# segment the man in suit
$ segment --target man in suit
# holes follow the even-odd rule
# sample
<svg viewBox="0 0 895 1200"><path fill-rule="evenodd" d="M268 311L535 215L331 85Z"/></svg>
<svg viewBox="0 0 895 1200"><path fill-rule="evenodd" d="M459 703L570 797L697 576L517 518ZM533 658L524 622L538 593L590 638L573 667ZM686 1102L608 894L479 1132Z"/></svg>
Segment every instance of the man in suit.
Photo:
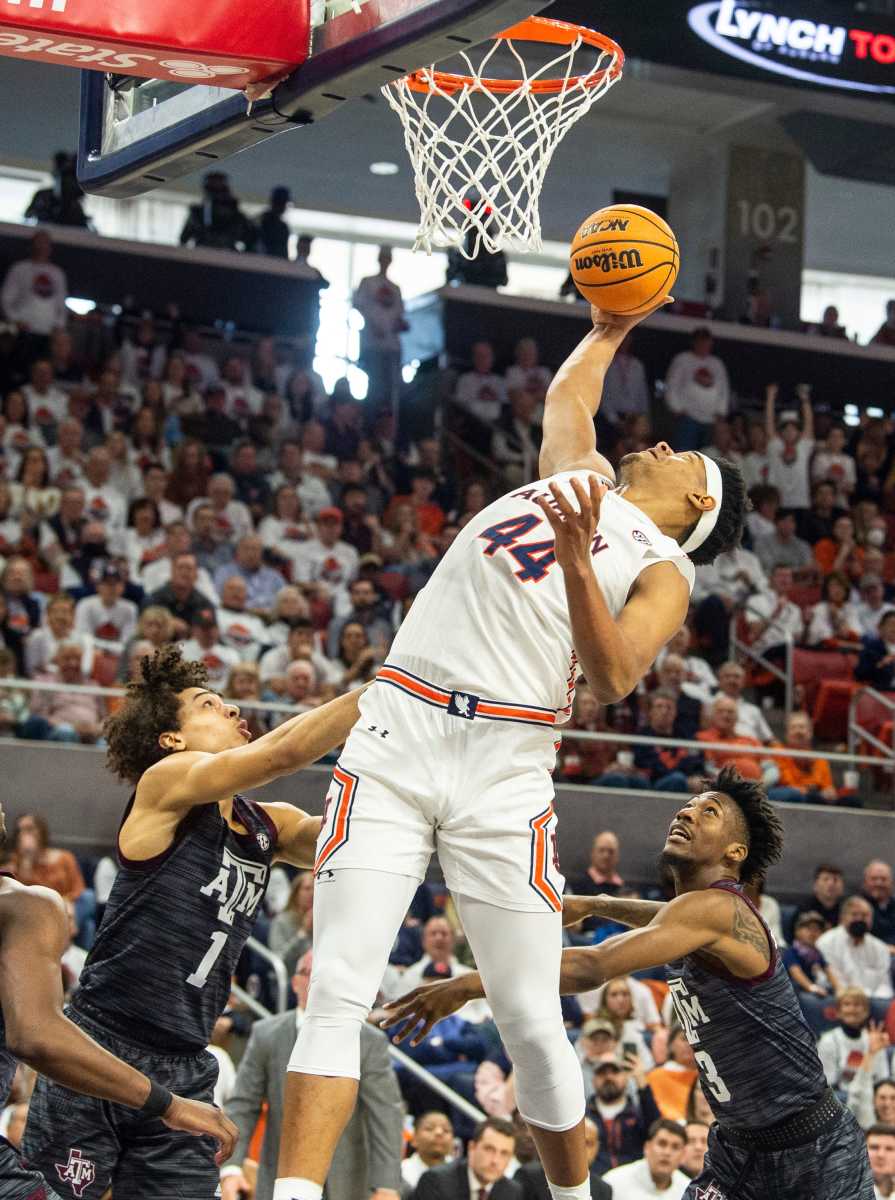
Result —
<svg viewBox="0 0 895 1200"><path fill-rule="evenodd" d="M596 1170L595 1164L599 1150L599 1133L596 1123L589 1118L585 1118L585 1136L592 1200L612 1200L612 1188L602 1178ZM520 1166L513 1179L522 1187L523 1200L551 1200L549 1189L544 1171L539 1161L535 1160Z"/></svg>
<svg viewBox="0 0 895 1200"><path fill-rule="evenodd" d="M515 1151L515 1134L511 1122L490 1116L480 1123L468 1145L467 1156L451 1163L433 1168L423 1173L413 1195L413 1200L522 1200L522 1189L518 1184L503 1176Z"/></svg>
<svg viewBox="0 0 895 1200"><path fill-rule="evenodd" d="M291 983L298 1000L298 1008L257 1022L253 1027L226 1110L240 1131L233 1154L221 1168L221 1200L238 1200L240 1193L250 1191L242 1166L265 1100L268 1108L253 1200L271 1200L276 1172L283 1111L283 1092L287 1067L307 999L313 952L309 950L299 961ZM338 1145L325 1190L326 1200L399 1200L403 1120L400 1091L389 1058L387 1037L372 1025L364 1024L361 1033L360 1085L357 1108Z"/></svg>

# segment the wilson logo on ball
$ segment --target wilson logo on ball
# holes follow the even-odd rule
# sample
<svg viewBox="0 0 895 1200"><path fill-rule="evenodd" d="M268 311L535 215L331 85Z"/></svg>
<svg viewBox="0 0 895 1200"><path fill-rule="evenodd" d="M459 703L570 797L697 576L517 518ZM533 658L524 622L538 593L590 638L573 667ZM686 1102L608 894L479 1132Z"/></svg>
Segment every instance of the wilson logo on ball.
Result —
<svg viewBox="0 0 895 1200"><path fill-rule="evenodd" d="M576 270L598 269L605 273L618 270L627 270L642 267L643 263L639 250L629 249L617 253L613 251L605 251L598 254L577 256L574 261Z"/></svg>

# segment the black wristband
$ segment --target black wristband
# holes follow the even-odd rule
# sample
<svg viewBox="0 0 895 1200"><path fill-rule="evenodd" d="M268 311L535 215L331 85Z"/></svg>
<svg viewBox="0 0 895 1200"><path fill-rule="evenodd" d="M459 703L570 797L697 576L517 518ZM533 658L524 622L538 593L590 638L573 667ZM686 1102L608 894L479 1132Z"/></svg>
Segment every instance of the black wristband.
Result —
<svg viewBox="0 0 895 1200"><path fill-rule="evenodd" d="M160 1118L166 1113L172 1102L173 1096L171 1092L154 1081L150 1080L150 1092L148 1098L138 1112L140 1116L146 1119Z"/></svg>

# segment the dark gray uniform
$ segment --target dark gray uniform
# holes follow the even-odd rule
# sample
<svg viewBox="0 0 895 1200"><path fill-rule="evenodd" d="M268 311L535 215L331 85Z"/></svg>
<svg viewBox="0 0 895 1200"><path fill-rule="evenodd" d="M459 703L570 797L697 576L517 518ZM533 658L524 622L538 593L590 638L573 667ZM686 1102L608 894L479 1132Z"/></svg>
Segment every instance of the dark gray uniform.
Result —
<svg viewBox="0 0 895 1200"><path fill-rule="evenodd" d="M765 922L739 885L721 881L712 887L734 893L760 919L772 953L768 970L753 979L738 979L717 963L694 955L670 965L668 979L675 1011L696 1058L703 1092L717 1119L711 1129L703 1173L686 1189L685 1200L874 1200L874 1191L863 1133L851 1113L840 1105L827 1086L812 1034L804 1020L790 980Z"/></svg>
<svg viewBox="0 0 895 1200"><path fill-rule="evenodd" d="M230 828L215 803L196 807L181 821L171 848L154 859L132 863L119 852L120 867L96 941L88 959L68 1015L108 1050L180 1096L211 1102L217 1075L217 1062L206 1049L214 1024L227 1004L233 973L265 892L277 838L276 826L259 805L236 796L232 817L249 832L240 835ZM41 1078L32 1099L24 1144L27 1159L52 1179L56 1165L74 1161L81 1178L62 1178L61 1194L80 1200L99 1200L111 1183L117 1200L212 1200L220 1181L213 1140L170 1131L160 1120L142 1120L136 1110L81 1096Z"/></svg>
<svg viewBox="0 0 895 1200"><path fill-rule="evenodd" d="M58 1200L56 1194L49 1189L41 1175L25 1167L17 1152L7 1139L0 1137L0 1200ZM6 1048L5 1033L5 1023L0 1012L0 1104L5 1103L10 1091L18 1062Z"/></svg>

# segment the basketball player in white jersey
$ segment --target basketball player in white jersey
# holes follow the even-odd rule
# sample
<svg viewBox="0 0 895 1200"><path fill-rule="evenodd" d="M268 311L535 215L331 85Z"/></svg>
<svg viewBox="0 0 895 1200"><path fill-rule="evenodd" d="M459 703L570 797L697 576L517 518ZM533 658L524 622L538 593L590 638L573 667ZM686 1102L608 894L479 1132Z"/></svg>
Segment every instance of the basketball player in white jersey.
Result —
<svg viewBox="0 0 895 1200"><path fill-rule="evenodd" d="M276 1200L319 1200L336 1144L353 1108L357 1090L360 1028L375 999L393 941L434 849L457 906L514 1072L518 1108L532 1130L554 1200L587 1200L589 1190L583 1123L585 1102L579 1064L565 1033L558 996L563 879L556 856L552 782L557 726L568 720L577 676L583 673L601 702L617 701L630 693L686 617L696 563L709 562L739 541L745 505L745 485L733 464L716 464L697 453L675 454L665 443L621 461L618 488L612 467L596 450L594 422L606 369L625 334L639 321L593 312L595 326L565 362L547 392L539 482L517 488L476 515L460 533L401 626L386 664L360 702L360 715L334 772L316 855L315 953L308 1005L289 1068Z"/></svg>

